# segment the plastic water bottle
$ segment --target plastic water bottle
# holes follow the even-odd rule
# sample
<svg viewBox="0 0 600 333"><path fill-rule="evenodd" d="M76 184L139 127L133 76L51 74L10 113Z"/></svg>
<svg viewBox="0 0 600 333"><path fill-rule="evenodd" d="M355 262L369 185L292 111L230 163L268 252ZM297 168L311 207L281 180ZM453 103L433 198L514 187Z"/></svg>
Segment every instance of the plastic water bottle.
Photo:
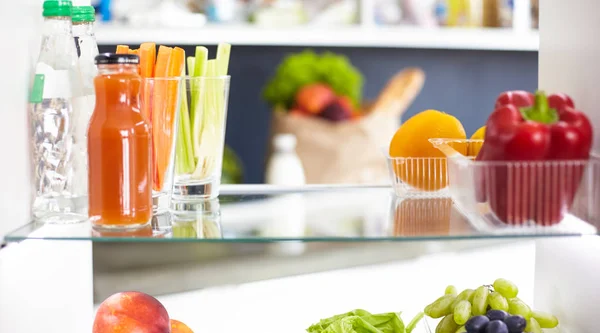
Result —
<svg viewBox="0 0 600 333"><path fill-rule="evenodd" d="M35 71L35 76L30 96L30 111L29 116L31 124L34 192L33 215L36 220L45 223L73 223L87 220L87 179L85 137L76 135L82 131L81 126L87 127L88 117L85 110L80 110L80 105L85 104L83 97L84 93L76 47L73 35L71 18L72 4L70 0L46 0L43 5L43 13L44 19L40 52Z"/></svg>
<svg viewBox="0 0 600 333"><path fill-rule="evenodd" d="M78 157L74 161L74 170L86 170L74 174L73 185L73 191L77 193L88 193L87 164L87 130L90 118L94 110L95 102L94 79L98 72L94 59L99 53L98 47L94 33L95 11L92 6L77 6L72 8L72 14L73 34L77 51L79 68L81 75L82 96L77 97L73 100L75 109L77 110L73 117L75 125L74 136L75 143L74 150Z"/></svg>

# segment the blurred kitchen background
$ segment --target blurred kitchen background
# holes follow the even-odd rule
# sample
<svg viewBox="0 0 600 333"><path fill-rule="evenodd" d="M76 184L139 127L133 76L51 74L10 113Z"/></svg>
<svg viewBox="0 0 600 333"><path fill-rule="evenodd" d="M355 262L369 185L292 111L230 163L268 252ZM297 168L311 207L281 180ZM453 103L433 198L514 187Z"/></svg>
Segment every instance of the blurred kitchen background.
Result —
<svg viewBox="0 0 600 333"><path fill-rule="evenodd" d="M245 183L260 183L264 181L265 169L270 142L274 106L265 101L263 90L275 73L278 65L288 56L310 48L319 54L327 50L346 57L363 76L362 98L365 102L375 100L391 78L405 68L420 68L426 76L421 90L410 98L405 112L399 112L403 120L424 109L436 109L453 114L462 121L468 137L483 124L492 110L495 97L504 90L521 89L533 91L537 88L538 37L537 0L226 0L102 0L93 2L98 14L96 33L101 52L114 52L116 44L138 45L149 40L158 44L182 46L191 53L196 45L206 45L214 56L216 43L223 41L234 45L229 70L232 77L227 126L226 143L240 159L231 158L233 164L243 165L243 176L236 170L234 178Z"/></svg>

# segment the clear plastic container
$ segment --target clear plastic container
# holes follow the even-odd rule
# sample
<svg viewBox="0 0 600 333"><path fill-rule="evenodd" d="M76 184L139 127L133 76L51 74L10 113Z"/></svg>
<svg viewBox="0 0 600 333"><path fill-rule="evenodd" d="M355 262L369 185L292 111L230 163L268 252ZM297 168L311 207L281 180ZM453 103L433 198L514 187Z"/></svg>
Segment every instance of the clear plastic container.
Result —
<svg viewBox="0 0 600 333"><path fill-rule="evenodd" d="M447 156L449 192L455 204L477 230L485 232L510 233L551 233L596 234L595 226L600 220L600 158L594 155L587 160L543 161L475 161L470 157L462 155L455 149L457 145L467 145L470 152L473 145L481 145L483 140L431 139L432 144Z"/></svg>
<svg viewBox="0 0 600 333"><path fill-rule="evenodd" d="M448 190L449 180L447 162L447 157L391 157L387 154L387 162L392 185L397 196L402 197L411 197L442 198L451 196ZM483 141L479 139L479 142L469 145L465 142L456 142L451 145L458 150L466 153L465 157L469 159L475 159L477 148L480 147Z"/></svg>
<svg viewBox="0 0 600 333"><path fill-rule="evenodd" d="M448 184L447 161L446 157L388 157L388 165L391 182L397 196L403 197L407 196L414 197L445 197L449 196L447 189Z"/></svg>

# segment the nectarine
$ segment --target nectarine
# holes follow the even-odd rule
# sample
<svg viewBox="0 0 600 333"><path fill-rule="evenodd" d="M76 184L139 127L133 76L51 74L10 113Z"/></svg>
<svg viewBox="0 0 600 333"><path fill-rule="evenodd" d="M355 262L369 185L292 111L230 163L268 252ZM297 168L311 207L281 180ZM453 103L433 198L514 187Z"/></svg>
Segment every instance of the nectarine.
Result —
<svg viewBox="0 0 600 333"><path fill-rule="evenodd" d="M173 319L171 319L171 333L194 333L188 326L181 322Z"/></svg>
<svg viewBox="0 0 600 333"><path fill-rule="evenodd" d="M171 328L170 319L166 309L157 299L149 295L139 292L121 292L113 295L106 299L100 306L97 311L93 326L93 333L171 333Z"/></svg>
<svg viewBox="0 0 600 333"><path fill-rule="evenodd" d="M332 89L324 84L318 83L304 86L296 93L296 102L298 107L304 111L313 114L317 114L321 112L336 99L336 97Z"/></svg>

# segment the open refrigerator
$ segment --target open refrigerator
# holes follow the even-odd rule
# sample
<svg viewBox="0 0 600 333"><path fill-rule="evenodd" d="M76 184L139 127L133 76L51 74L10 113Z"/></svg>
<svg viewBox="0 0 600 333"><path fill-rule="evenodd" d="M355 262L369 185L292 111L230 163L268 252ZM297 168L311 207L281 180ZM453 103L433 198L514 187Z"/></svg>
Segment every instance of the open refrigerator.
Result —
<svg viewBox="0 0 600 333"><path fill-rule="evenodd" d="M168 308L172 317L184 321L197 331L227 332L236 331L302 331L320 319L361 307L372 312L404 311L403 319L407 321L440 293L448 283L464 288L504 277L512 279L522 290L521 298L537 308L554 313L561 319L561 332L574 333L597 332L594 316L600 308L600 291L595 287L600 275L596 258L600 245L597 232L544 234L497 235L475 228L449 201L432 198L399 200L388 187L319 187L283 188L243 186L224 187L220 202L203 205L201 215L180 214L172 225L195 234L193 238L162 237L136 238L90 235L87 228L76 225L65 228L42 227L33 229L29 225L29 179L28 132L25 104L33 60L32 53L37 47L38 0L0 4L1 25L16 34L0 36L4 45L11 45L11 52L3 55L3 74L14 79L1 81L5 120L0 135L5 142L5 162L0 167L5 178L0 189L0 237L5 238L0 253L0 332L89 332L98 303L116 291L139 290L154 295ZM600 3L581 0L569 3L558 0L547 0L540 6L539 87L551 91L563 91L573 96L592 119L596 132L600 133L600 114L595 107L599 98L590 90L600 68L595 60L600 53L600 45L592 34L600 24L593 16L600 7ZM600 150L600 137L595 137L595 152ZM426 324L413 332L427 332ZM159 233L162 221L154 221Z"/></svg>

